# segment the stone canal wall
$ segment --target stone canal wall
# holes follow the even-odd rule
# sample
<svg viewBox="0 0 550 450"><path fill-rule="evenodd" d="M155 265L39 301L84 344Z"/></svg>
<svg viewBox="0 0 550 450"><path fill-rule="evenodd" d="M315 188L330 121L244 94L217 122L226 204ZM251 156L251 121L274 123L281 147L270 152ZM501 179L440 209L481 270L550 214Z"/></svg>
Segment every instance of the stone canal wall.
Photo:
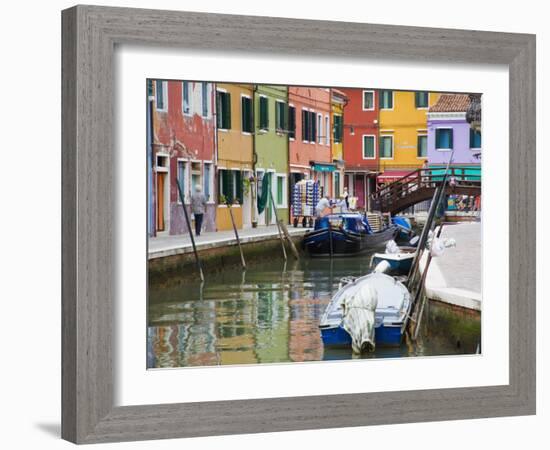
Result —
<svg viewBox="0 0 550 450"><path fill-rule="evenodd" d="M198 278L198 274L195 257L190 242L183 245L149 251L148 262L148 274L150 283L163 282L171 278L176 278L181 281ZM198 253L205 274L219 272L225 269L241 266L241 262L239 248L234 237L229 239L206 242L197 242ZM241 236L241 245L247 266L251 268L255 263L271 259L283 259L281 244L277 233L247 236ZM297 249L301 251L300 245L305 229L289 229ZM288 258L293 259L288 243L285 243Z"/></svg>

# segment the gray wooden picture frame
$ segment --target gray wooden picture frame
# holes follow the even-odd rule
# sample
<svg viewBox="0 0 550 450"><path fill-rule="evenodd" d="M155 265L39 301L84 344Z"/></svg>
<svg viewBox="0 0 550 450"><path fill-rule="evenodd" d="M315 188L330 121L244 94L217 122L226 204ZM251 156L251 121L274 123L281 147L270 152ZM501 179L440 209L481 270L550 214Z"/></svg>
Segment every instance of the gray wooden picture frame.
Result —
<svg viewBox="0 0 550 450"><path fill-rule="evenodd" d="M280 431L535 414L535 35L258 17L89 6L78 6L62 11L62 438L78 443L87 443ZM113 407L113 348L115 264L113 260L115 195L114 191L114 80L113 55L116 44L141 44L202 50L252 51L272 55L313 55L331 58L372 58L507 65L509 69L510 103L510 145L509 230L510 234L509 327L509 377L509 384L498 386L264 399Z"/></svg>

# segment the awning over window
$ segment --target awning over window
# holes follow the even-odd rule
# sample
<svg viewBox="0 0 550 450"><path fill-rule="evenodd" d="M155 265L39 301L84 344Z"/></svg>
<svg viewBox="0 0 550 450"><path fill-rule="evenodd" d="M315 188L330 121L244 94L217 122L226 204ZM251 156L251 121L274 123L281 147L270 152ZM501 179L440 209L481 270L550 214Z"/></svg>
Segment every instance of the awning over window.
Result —
<svg viewBox="0 0 550 450"><path fill-rule="evenodd" d="M336 165L327 163L326 164L320 163L314 163L313 165L312 163L312 168L314 171L323 172L331 172L336 170Z"/></svg>

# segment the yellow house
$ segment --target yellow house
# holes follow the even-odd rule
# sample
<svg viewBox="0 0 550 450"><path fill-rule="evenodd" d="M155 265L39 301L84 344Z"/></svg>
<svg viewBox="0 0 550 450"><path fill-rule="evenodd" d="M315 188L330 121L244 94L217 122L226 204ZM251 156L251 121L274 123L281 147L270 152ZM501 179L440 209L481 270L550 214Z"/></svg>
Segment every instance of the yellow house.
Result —
<svg viewBox="0 0 550 450"><path fill-rule="evenodd" d="M381 174L378 178L379 182L389 182L401 177L409 172L422 167L427 159L427 116L428 108L437 102L440 94L423 91L402 91L380 90L379 95L379 144L380 170Z"/></svg>
<svg viewBox="0 0 550 450"><path fill-rule="evenodd" d="M343 140L344 108L347 103L348 99L345 93L336 89L331 89L331 121L333 133L331 133L330 141L332 162L336 163L337 168L333 174L333 179L332 194L335 198L339 198L343 192L344 178L344 159Z"/></svg>
<svg viewBox="0 0 550 450"><path fill-rule="evenodd" d="M252 177L253 139L253 102L254 86L241 84L216 84L217 161L218 201L216 220L217 230L229 230L233 228L226 201L231 204L234 220L238 228L246 228L251 226L253 206L250 178Z"/></svg>

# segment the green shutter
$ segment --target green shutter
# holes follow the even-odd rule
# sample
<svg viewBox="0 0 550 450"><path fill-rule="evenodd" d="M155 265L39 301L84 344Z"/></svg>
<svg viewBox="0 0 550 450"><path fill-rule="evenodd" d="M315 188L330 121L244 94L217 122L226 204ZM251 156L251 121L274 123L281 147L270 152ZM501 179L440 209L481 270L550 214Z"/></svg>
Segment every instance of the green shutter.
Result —
<svg viewBox="0 0 550 450"><path fill-rule="evenodd" d="M219 129L223 128L223 124L222 119L223 121L222 114L222 110L223 112L222 105L222 97L221 92L216 92L216 125Z"/></svg>
<svg viewBox="0 0 550 450"><path fill-rule="evenodd" d="M242 173L239 171L235 172L236 193L239 204L243 205L243 192Z"/></svg>
<svg viewBox="0 0 550 450"><path fill-rule="evenodd" d="M317 137L316 130L316 113L314 112L310 112L310 141L312 142L316 142L316 135Z"/></svg>
<svg viewBox="0 0 550 450"><path fill-rule="evenodd" d="M230 93L226 93L225 95L226 103L225 109L226 115L226 121L225 125L226 125L225 129L231 129L231 97Z"/></svg>
<svg viewBox="0 0 550 450"><path fill-rule="evenodd" d="M309 116L307 112L308 111L302 110L302 139L303 141L307 141L308 139L307 130L308 132L307 125L307 120Z"/></svg>
<svg viewBox="0 0 550 450"><path fill-rule="evenodd" d="M283 186L284 178L282 177L277 177L277 203L278 205L282 205L283 203Z"/></svg>

